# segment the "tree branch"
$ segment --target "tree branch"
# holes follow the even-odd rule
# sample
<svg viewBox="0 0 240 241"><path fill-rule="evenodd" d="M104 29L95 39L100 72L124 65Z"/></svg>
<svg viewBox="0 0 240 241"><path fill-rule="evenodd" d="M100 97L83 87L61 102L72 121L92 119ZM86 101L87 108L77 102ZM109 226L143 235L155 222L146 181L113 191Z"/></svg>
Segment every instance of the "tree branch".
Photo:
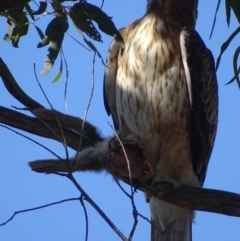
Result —
<svg viewBox="0 0 240 241"><path fill-rule="evenodd" d="M32 110L40 108L44 108L43 106L36 101L34 100L25 93L20 87L17 83L15 79L10 71L8 67L0 57L0 77L1 77L4 84L9 93L21 103L25 106L30 110Z"/></svg>
<svg viewBox="0 0 240 241"><path fill-rule="evenodd" d="M203 211L217 213L232 216L240 217L240 195L235 193L213 189L199 188L182 185L175 189L170 184L166 183L160 183L159 190L154 196L159 199L184 208L190 208L188 209ZM149 193L150 185L142 184L138 189L146 193ZM125 183L129 184L129 181L123 180Z"/></svg>
<svg viewBox="0 0 240 241"><path fill-rule="evenodd" d="M0 76L6 88L11 95L26 107L31 113L38 118L30 117L28 116L1 106L0 107L0 122L2 123L36 135L56 140L61 142L61 135L62 135L59 124L57 120L59 120L63 130L64 135L66 139L68 146L78 151L79 145L79 141L82 135L82 140L80 150L87 147L95 145L99 141L103 140L98 131L96 127L85 121L85 127L83 132L81 132L83 120L79 118L71 116L55 111L45 109L41 104L34 100L25 93L17 83L15 79L7 66L0 57ZM45 122L48 125L44 125Z"/></svg>
<svg viewBox="0 0 240 241"><path fill-rule="evenodd" d="M0 123L22 130L35 135L48 138L53 139L57 141L60 141L58 137L48 130L45 125L40 121L36 118L28 116L13 110L0 106ZM68 129L64 129L64 133L67 143L68 146L76 150L78 148L80 135L73 131ZM54 125L50 123L49 125L52 130L60 136L61 134L59 127L56 122ZM89 146L90 145L85 138L83 138L82 147L84 148Z"/></svg>

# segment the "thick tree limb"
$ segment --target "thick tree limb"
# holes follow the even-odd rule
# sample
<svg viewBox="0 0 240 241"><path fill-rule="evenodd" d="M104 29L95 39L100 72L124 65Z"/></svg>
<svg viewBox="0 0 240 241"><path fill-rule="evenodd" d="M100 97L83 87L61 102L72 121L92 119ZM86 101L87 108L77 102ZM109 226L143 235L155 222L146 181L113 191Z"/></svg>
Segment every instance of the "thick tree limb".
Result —
<svg viewBox="0 0 240 241"><path fill-rule="evenodd" d="M50 129L54 131L55 135L48 129L46 127L43 123L36 118L28 116L13 110L0 106L0 123L7 125L32 134L39 136L53 139L61 142L61 133L58 125L55 122L55 125L51 124L49 124ZM63 129L64 135L68 146L74 149L78 149L79 143L80 135L73 131L67 129ZM83 148L88 146L92 144L90 143L87 144L87 139L86 142L84 137L83 139L82 146Z"/></svg>
<svg viewBox="0 0 240 241"><path fill-rule="evenodd" d="M4 84L9 93L21 103L28 108L30 109L28 110L33 110L39 108L44 108L43 106L36 101L34 100L25 93L17 83L17 82L10 71L6 64L3 61L1 57L0 59L0 77L1 77Z"/></svg>
<svg viewBox="0 0 240 241"><path fill-rule="evenodd" d="M137 151L136 144L132 144L134 148L130 148L130 144L126 144L124 150L127 155L130 166L132 180L130 181L128 170L128 164L125 159L121 147L116 150L110 150L99 147L99 153L97 156L95 151L90 148L85 149L84 151L79 153L80 159L78 158L73 164L73 159L71 159L66 163L55 160L44 160L34 161L29 163L30 167L35 171L43 173L60 172L67 172L70 170L67 166L71 166L71 171L97 171L104 170L121 180L127 184L132 185L138 189L146 193L150 193L152 181L152 178L146 178L146 174L149 170L146 166L144 159L141 154L141 151ZM170 183L160 183L154 196L160 199L178 206L195 210L211 212L240 217L240 195L234 193L211 189L199 188L181 185L175 189ZM103 165L101 166L96 166L96 163ZM140 180L147 180L147 182L143 182ZM102 160L105 155L105 162Z"/></svg>
<svg viewBox="0 0 240 241"><path fill-rule="evenodd" d="M37 118L31 117L3 107L0 108L0 122L27 132L60 141L51 130L61 136L59 125L60 122L64 135L67 141L67 145L77 150L80 137L82 134L83 136L82 148L93 146L98 142L103 140L101 136L97 133L97 128L86 122L84 131L82 131L82 119L65 115L59 112L46 110L42 105L29 97L26 93L22 91L4 62L0 58L0 75L7 89L11 94L14 97L27 107ZM192 209L203 211L213 212L227 215L240 217L240 195L233 193L216 190L196 188L182 185L174 190L170 184L161 183L159 186L159 190L155 196L158 198L179 206ZM106 165L102 168L115 175L121 173L117 176L126 183L130 185L130 182L126 171L128 168L124 167L122 163L126 163L124 155L119 150L109 157L109 150L105 150L105 152L98 156L106 155ZM133 165L133 169L138 171L136 175L133 173L133 178L132 183L135 185L139 185L138 189L144 192L149 192L151 184L151 180L146 183L139 183L140 174L146 171L142 161L145 160L138 157L139 153L136 149L136 144L133 149L128 145L126 149L128 155ZM94 161L97 162L98 155ZM136 159L140 161L135 163ZM50 127L51 128L47 128L46 124ZM137 158L133 159L136 154ZM89 157L89 152L87 152Z"/></svg>
<svg viewBox="0 0 240 241"><path fill-rule="evenodd" d="M0 76L6 88L10 94L26 107L31 113L37 117L37 118L27 116L16 111L11 110L4 107L0 107L0 122L7 125L26 131L30 133L49 138L62 142L62 133L59 124L60 123L68 146L76 150L80 150L89 146L95 145L96 142L103 140L98 131L96 127L86 122L84 124L84 131L82 131L83 120L79 118L63 114L59 112L45 109L41 104L34 100L25 93L17 83L11 72L0 57ZM80 137L81 139L81 144L79 147Z"/></svg>
<svg viewBox="0 0 240 241"><path fill-rule="evenodd" d="M231 216L235 216L240 217L240 195L235 193L211 189L193 187L182 185L175 190L170 184L161 184L158 193L155 195L157 198L178 206L195 210L204 211L222 214ZM149 192L149 185L139 187L139 189L145 192Z"/></svg>

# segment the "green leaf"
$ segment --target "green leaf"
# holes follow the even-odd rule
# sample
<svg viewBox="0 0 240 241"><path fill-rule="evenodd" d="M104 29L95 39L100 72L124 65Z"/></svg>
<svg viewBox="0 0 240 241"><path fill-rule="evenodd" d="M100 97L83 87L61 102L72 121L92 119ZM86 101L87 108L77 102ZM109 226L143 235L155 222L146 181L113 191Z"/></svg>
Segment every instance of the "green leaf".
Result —
<svg viewBox="0 0 240 241"><path fill-rule="evenodd" d="M213 31L214 31L214 29L216 21L217 13L219 9L221 0L218 0L218 1L215 13L214 18L214 19L211 31L209 39L211 39Z"/></svg>
<svg viewBox="0 0 240 241"><path fill-rule="evenodd" d="M46 37L42 39L41 42L38 43L37 48L40 48L45 46L49 44L49 39L50 38Z"/></svg>
<svg viewBox="0 0 240 241"><path fill-rule="evenodd" d="M8 43L11 42L11 39L10 39L8 34L4 34L6 35L2 38Z"/></svg>
<svg viewBox="0 0 240 241"><path fill-rule="evenodd" d="M240 89L240 81L238 73L238 66L237 66L239 54L240 54L240 45L236 50L233 57L233 66L234 70L235 78Z"/></svg>
<svg viewBox="0 0 240 241"><path fill-rule="evenodd" d="M28 22L29 23L28 17L27 19L26 14L27 13L23 12L18 21L18 22L20 26L17 26L15 27L18 31L21 37L22 36L23 36L27 34L29 26Z"/></svg>
<svg viewBox="0 0 240 241"><path fill-rule="evenodd" d="M228 47L231 42L240 31L240 27L238 27L229 37L227 40L227 41L224 42L221 47L221 50L216 62L216 70L218 69L221 59L222 54L223 54Z"/></svg>
<svg viewBox="0 0 240 241"><path fill-rule="evenodd" d="M19 19L22 15L24 7L24 4L19 4L21 5L15 6L11 8L7 11L8 16L14 20L14 23L16 23L20 20Z"/></svg>
<svg viewBox="0 0 240 241"><path fill-rule="evenodd" d="M59 17L55 17L48 25L45 32L46 36L38 45L38 47L42 47L49 43L48 53L45 59L44 67L42 71L44 75L48 73L51 69L59 53L64 37L64 35L68 28L68 24L66 15L59 15Z"/></svg>
<svg viewBox="0 0 240 241"><path fill-rule="evenodd" d="M38 32L39 37L42 39L46 38L45 37L42 31L39 27L34 24L35 27L37 32Z"/></svg>
<svg viewBox="0 0 240 241"><path fill-rule="evenodd" d="M237 19L240 24L240 1L238 0L231 0L230 2L231 8L232 8Z"/></svg>
<svg viewBox="0 0 240 241"><path fill-rule="evenodd" d="M12 26L9 21L8 28L8 36L12 41L12 45L17 48L20 38L21 37L27 34L29 26L28 22L29 22L25 12L23 12L19 18L18 21L18 23L13 29Z"/></svg>
<svg viewBox="0 0 240 241"><path fill-rule="evenodd" d="M236 75L235 75L230 79L231 80L224 85L228 85L234 82L236 78ZM240 66L237 71L237 75L239 75L240 73Z"/></svg>
<svg viewBox="0 0 240 241"><path fill-rule="evenodd" d="M63 64L62 57L61 58L60 65L58 73L56 75L51 82L54 83L58 82L62 75L63 68Z"/></svg>
<svg viewBox="0 0 240 241"><path fill-rule="evenodd" d="M32 19L34 22L35 18L32 12L33 12L30 5L27 3L26 5L25 3L25 8Z"/></svg>
<svg viewBox="0 0 240 241"><path fill-rule="evenodd" d="M24 7L24 4L21 4L16 7L13 7L3 14L8 20L7 21L7 26L8 32L5 36L4 39L9 42L9 38L12 42L12 44L14 47L18 47L18 45L20 38L21 37L27 34L28 30L29 24L28 18L26 16L26 12L23 11Z"/></svg>
<svg viewBox="0 0 240 241"><path fill-rule="evenodd" d="M39 4L40 4L38 10L34 11L32 9L32 14L37 15L43 14L45 12L47 8L47 2L45 1L40 1Z"/></svg>
<svg viewBox="0 0 240 241"><path fill-rule="evenodd" d="M230 22L231 10L231 1L233 0L225 0L226 15L226 20L229 27Z"/></svg>
<svg viewBox="0 0 240 241"><path fill-rule="evenodd" d="M104 65L105 65L104 61L101 55L97 49L92 42L87 40L87 39L83 37L84 42L88 45L91 50L97 54L97 55L101 60L103 64Z"/></svg>
<svg viewBox="0 0 240 241"><path fill-rule="evenodd" d="M69 26L68 23L66 15L63 15L56 17L50 21L50 22L47 27L45 31L45 35L50 39L54 38L54 36L56 33L56 31L60 31L65 33L68 29Z"/></svg>
<svg viewBox="0 0 240 241"><path fill-rule="evenodd" d="M70 10L70 15L75 25L82 31L87 33L87 35L94 39L101 42L101 38L100 34L93 25L91 20L95 21L98 25L99 29L105 33L111 36L114 36L122 48L124 48L124 41L120 33L113 22L111 17L110 17L98 7L94 5L84 2L79 2L81 3L76 3ZM83 24L84 22L85 20L85 24Z"/></svg>
<svg viewBox="0 0 240 241"><path fill-rule="evenodd" d="M70 7L69 13L72 20L77 29L78 29L83 32L84 32L91 38L99 42L102 42L102 39L100 34L95 27L92 22L88 17L81 7L81 3L76 3L71 9Z"/></svg>
<svg viewBox="0 0 240 241"><path fill-rule="evenodd" d="M234 13L239 23L240 23L240 1L238 0L225 0L226 16L226 20L229 27L230 22L231 12L232 9Z"/></svg>
<svg viewBox="0 0 240 241"><path fill-rule="evenodd" d="M46 31L45 29L45 34L46 36L51 38L52 34L53 36L55 31L55 26L57 25L58 19L56 16L55 18L51 20L47 26Z"/></svg>
<svg viewBox="0 0 240 241"><path fill-rule="evenodd" d="M111 36L113 36L117 34L118 32L112 20L111 20L112 18L110 17L98 7L94 5L87 3L79 3L79 6L80 4L83 11L84 11L89 18L90 19L95 21L98 25L100 30Z"/></svg>

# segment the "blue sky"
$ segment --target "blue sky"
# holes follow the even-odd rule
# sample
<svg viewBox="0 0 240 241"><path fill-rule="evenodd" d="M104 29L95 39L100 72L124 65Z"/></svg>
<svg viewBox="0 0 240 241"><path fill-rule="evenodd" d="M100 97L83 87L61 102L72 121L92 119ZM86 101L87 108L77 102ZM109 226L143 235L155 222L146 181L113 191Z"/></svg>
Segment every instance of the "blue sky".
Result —
<svg viewBox="0 0 240 241"><path fill-rule="evenodd" d="M45 56L48 48L36 49L39 38L33 26L30 26L30 31L27 37L22 38L19 44L20 48L16 49L2 40L0 44L0 55L7 64L20 85L29 95L48 108L48 104L40 90L34 76L33 65L35 62L39 80L54 108L63 112L83 118L87 106L91 90L91 75L93 54L88 52L66 35L63 47L68 63L69 73L68 98L68 111L66 111L64 103L64 77L58 83L52 84L51 80L58 70L59 60L57 60L54 68L46 77L40 74ZM0 201L0 222L7 220L15 211L30 208L64 199L79 196L78 192L72 183L65 178L54 175L48 175L38 174L31 171L26 163L35 159L52 158L52 155L35 144L5 129L0 128L1 157L0 164L0 188L1 192ZM225 84L233 76L232 57L237 44L238 37L223 56L221 64L217 74L218 78L220 104L218 132L204 187L240 193L240 156L239 145L240 129L239 125L240 113L240 93L236 83L226 86ZM11 241L23 240L28 241L69 240L67 241L84 240L85 236L85 220L83 210L79 202L75 201L62 204L40 210L17 215L12 221L5 226L0 228L0 240ZM77 173L75 177L85 190L127 237L133 223L132 210L130 201L119 189L110 175L105 174ZM227 240L236 241L240 240L240 218L202 212L197 212L193 226L193 241ZM230 27L228 28L225 19L225 11L223 2L220 8L213 37L209 40L210 33L217 0L208 1L208 5L204 5L206 1L200 0L199 7L199 16L197 24L197 29L216 59L219 53L221 45L237 26L237 21L232 14ZM104 67L99 59L97 59L95 69L95 84L93 100L87 118L92 124L96 125L104 136L111 135L112 131L108 123L111 119L106 115L102 99L102 86ZM117 1L106 0L104 9L114 20L118 28L124 27L134 20L142 16L145 10L145 0ZM89 219L89 240L119 240L118 237L92 207L86 202ZM139 217L139 223L133 240L149 240L150 232L150 225ZM23 107L6 92L2 83L0 83L1 94L0 99L0 105L11 108L11 106ZM61 156L65 155L62 145L54 141L29 135ZM144 215L150 217L149 206L145 203L142 192L138 192L135 197L138 211ZM110 42L112 38L103 34L104 44L99 44L94 42L104 59ZM53 17L47 16L36 23L44 30L44 26ZM1 18L0 36L4 36L6 30L4 28L5 20ZM70 23L70 33L81 41L80 37ZM101 0L88 1L97 5L101 4ZM124 186L126 190L130 190L128 186ZM71 156L75 152L70 150Z"/></svg>

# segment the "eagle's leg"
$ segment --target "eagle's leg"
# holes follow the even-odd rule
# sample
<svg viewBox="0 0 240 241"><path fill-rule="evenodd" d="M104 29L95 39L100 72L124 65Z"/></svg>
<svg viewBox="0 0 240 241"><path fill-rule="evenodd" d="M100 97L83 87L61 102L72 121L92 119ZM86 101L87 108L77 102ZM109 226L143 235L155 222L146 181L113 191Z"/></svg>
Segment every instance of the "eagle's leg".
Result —
<svg viewBox="0 0 240 241"><path fill-rule="evenodd" d="M151 190L150 190L152 194L156 193L160 187L161 185L161 183L165 183L171 185L174 189L178 188L181 184L175 180L171 178L166 175L156 172L153 172L152 175L153 178L151 186Z"/></svg>
<svg viewBox="0 0 240 241"><path fill-rule="evenodd" d="M151 182L150 183L150 189L148 193L146 195L146 201L149 202L151 197L156 194L160 189L161 191L161 185L162 183L169 184L172 188L177 189L181 184L175 180L171 178L166 175L160 173L156 171L154 172L149 173L151 174L146 175L139 180L139 185L142 184Z"/></svg>

